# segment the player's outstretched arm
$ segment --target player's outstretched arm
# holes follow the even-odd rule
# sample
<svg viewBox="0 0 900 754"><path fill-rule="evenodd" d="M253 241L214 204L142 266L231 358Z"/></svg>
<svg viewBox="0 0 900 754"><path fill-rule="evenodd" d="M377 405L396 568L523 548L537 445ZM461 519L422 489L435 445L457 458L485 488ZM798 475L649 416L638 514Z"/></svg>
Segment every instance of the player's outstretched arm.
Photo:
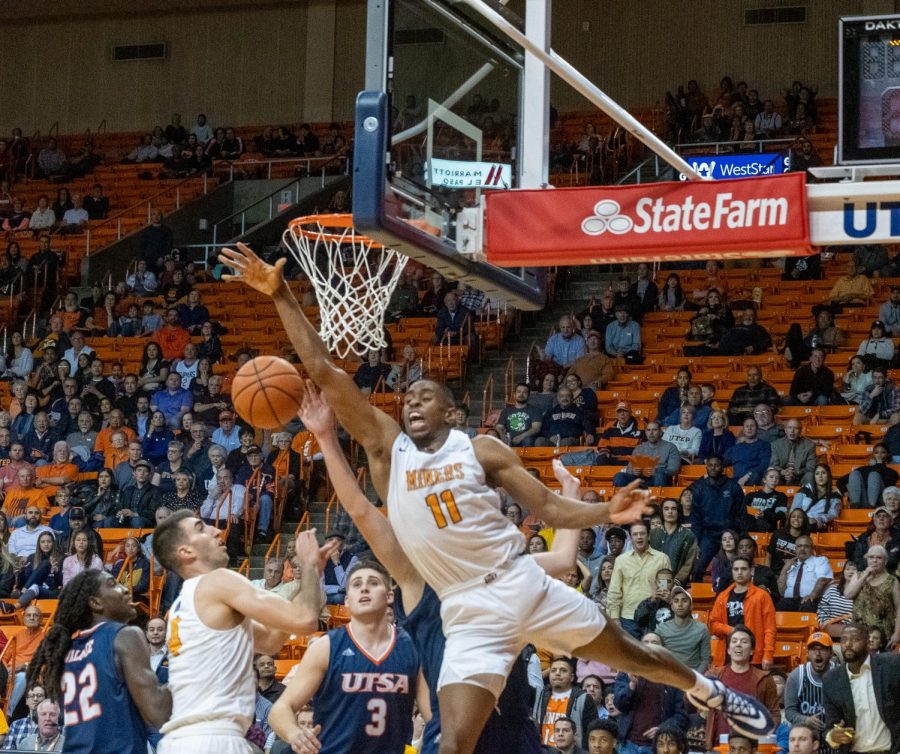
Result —
<svg viewBox="0 0 900 754"><path fill-rule="evenodd" d="M127 626L119 631L115 638L114 649L117 661L121 669L129 692L145 722L150 726L160 728L171 717L172 703L171 693L167 686L160 684L150 665L149 646L143 633L136 626Z"/></svg>
<svg viewBox="0 0 900 754"><path fill-rule="evenodd" d="M273 265L266 264L247 245L239 243L236 249L223 248L219 256L219 262L235 270L234 274L222 275L225 281L242 281L256 290L271 297L291 342L313 382L323 390L333 405L343 426L370 453L388 452L400 429L393 419L370 404L358 389L350 376L335 366L325 344L309 321L283 277L285 258L281 258Z"/></svg>
<svg viewBox="0 0 900 754"><path fill-rule="evenodd" d="M581 530L577 529L560 529L555 534L550 552L537 554L533 556L536 562L552 577L560 577L571 571L575 567ZM554 465L554 473L562 488L562 494L567 497L578 499L580 494L580 482L562 464Z"/></svg>
<svg viewBox="0 0 900 754"><path fill-rule="evenodd" d="M330 638L326 635L312 643L304 655L295 673L269 713L268 722L273 731L284 741L290 744L295 754L316 754L322 746L317 737L320 732L320 725L310 730L299 728L296 718L297 712L310 702L324 679L328 668L330 649Z"/></svg>
<svg viewBox="0 0 900 754"><path fill-rule="evenodd" d="M527 472L515 452L496 438L482 435L473 440L476 455L486 473L491 487L502 487L515 499L521 501L524 506L538 515L548 524L557 528L578 529L599 525L633 523L650 512L650 494L638 488L641 480L636 480L616 493L610 503L589 504L554 493Z"/></svg>
<svg viewBox="0 0 900 754"><path fill-rule="evenodd" d="M377 558L385 567L403 591L405 600L412 604L417 603L422 593L424 582L399 545L391 525L385 516L376 509L360 489L356 478L345 457L338 441L333 412L323 396L311 382L307 380L302 405L298 415L308 430L313 432L324 458L327 470L338 499L357 527Z"/></svg>

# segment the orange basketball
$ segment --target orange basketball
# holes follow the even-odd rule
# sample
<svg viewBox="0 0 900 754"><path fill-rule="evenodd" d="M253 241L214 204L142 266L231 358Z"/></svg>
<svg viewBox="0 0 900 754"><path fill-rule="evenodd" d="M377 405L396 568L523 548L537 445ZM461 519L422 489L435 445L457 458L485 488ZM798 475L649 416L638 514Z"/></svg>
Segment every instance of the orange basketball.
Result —
<svg viewBox="0 0 900 754"><path fill-rule="evenodd" d="M261 355L244 364L237 372L232 382L231 395L235 410L243 419L254 427L265 429L276 429L284 426L293 419L301 404L303 392L303 382L294 366L285 360L271 355Z"/></svg>

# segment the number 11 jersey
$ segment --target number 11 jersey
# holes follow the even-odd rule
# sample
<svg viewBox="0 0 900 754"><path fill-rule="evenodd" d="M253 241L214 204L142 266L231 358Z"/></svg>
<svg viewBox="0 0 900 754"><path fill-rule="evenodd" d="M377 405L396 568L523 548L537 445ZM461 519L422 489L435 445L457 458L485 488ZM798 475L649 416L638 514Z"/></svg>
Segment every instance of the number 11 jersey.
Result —
<svg viewBox="0 0 900 754"><path fill-rule="evenodd" d="M443 446L433 453L419 451L408 435L400 433L393 444L387 507L393 530L402 548L416 569L441 599L458 590L492 579L496 569L508 564L525 550L524 536L502 513L499 495L487 485L484 471L476 456L471 440L463 432L451 430Z"/></svg>
<svg viewBox="0 0 900 754"><path fill-rule="evenodd" d="M147 754L148 731L142 717L130 695L115 656L114 646L116 637L125 624L107 621L75 634L65 660L62 687L64 698L64 714L65 736L63 751L72 754Z"/></svg>

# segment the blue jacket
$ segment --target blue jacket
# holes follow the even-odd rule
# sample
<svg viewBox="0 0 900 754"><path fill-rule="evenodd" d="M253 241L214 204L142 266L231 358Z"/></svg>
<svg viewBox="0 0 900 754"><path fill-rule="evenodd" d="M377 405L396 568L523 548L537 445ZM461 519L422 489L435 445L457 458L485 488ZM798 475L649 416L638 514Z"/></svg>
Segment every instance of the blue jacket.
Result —
<svg viewBox="0 0 900 754"><path fill-rule="evenodd" d="M614 702L616 707L621 713L619 720L619 742L623 743L628 740L631 729L636 707L641 703L641 692L649 682L641 677L634 691L629 688L629 675L620 671L614 682ZM662 686L662 701L657 726L667 722L683 730L687 729L689 721L684 708L684 701L683 692L668 686Z"/></svg>
<svg viewBox="0 0 900 754"><path fill-rule="evenodd" d="M769 442L759 439L752 443L737 443L725 453L725 464L733 467L733 478L737 480L750 472L750 476L745 484L752 485L759 484L768 467L771 456L771 446Z"/></svg>
<svg viewBox="0 0 900 754"><path fill-rule="evenodd" d="M722 475L714 482L706 476L698 480L691 486L693 497L691 509L692 531L699 537L717 537L726 529L740 527L744 511L743 499L744 495L742 488L732 479Z"/></svg>
<svg viewBox="0 0 900 754"><path fill-rule="evenodd" d="M561 437L579 437L583 434L595 435L596 429L593 420L574 404L564 409L557 404L543 415L541 425L541 436L547 438L557 435Z"/></svg>
<svg viewBox="0 0 900 754"><path fill-rule="evenodd" d="M698 458L703 460L712 454L723 455L735 445L736 440L733 434L730 430L726 429L720 437L714 437L713 429L704 429Z"/></svg>
<svg viewBox="0 0 900 754"><path fill-rule="evenodd" d="M693 426L702 430L706 430L711 412L711 408L705 404L695 408L695 412L693 422ZM681 406L679 405L676 409L669 414L663 421L664 426L675 426L679 425L681 419L680 414Z"/></svg>

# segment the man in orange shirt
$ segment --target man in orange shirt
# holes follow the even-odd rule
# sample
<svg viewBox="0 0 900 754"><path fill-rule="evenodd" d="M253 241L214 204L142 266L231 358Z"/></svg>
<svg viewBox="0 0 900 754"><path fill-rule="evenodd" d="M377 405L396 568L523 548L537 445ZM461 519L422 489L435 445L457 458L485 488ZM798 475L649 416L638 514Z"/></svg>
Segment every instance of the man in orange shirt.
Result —
<svg viewBox="0 0 900 754"><path fill-rule="evenodd" d="M54 444L52 463L41 466L36 468L36 486L44 491L48 498L55 495L59 486L69 484L75 481L79 472L78 467L70 461L70 453L68 444L64 441L59 441Z"/></svg>
<svg viewBox="0 0 900 754"><path fill-rule="evenodd" d="M177 308L172 307L167 310L166 317L166 324L156 332L156 339L159 343L163 358L171 362L183 358L185 345L190 341L190 333L179 325L179 317Z"/></svg>
<svg viewBox="0 0 900 754"><path fill-rule="evenodd" d="M119 429L110 434L110 447L104 452L104 467L113 470L121 463L129 459L128 445L124 429Z"/></svg>
<svg viewBox="0 0 900 754"><path fill-rule="evenodd" d="M27 672L28 666L44 636L41 626L42 618L42 612L37 605L31 604L25 610L23 616L25 630L17 633L15 638L16 644L14 655L7 654L4 660L7 672L11 672L15 674L14 686L9 698L9 711L14 710L23 697L26 688ZM5 647L9 640L3 634L1 646Z"/></svg>
<svg viewBox="0 0 900 754"><path fill-rule="evenodd" d="M125 432L126 442L136 439L136 435L134 431L125 425L125 419L124 414L121 409L113 409L109 414L108 425L98 433L94 447L95 452L99 452L106 456L107 452L113 447L112 442L112 433L119 431Z"/></svg>
<svg viewBox="0 0 900 754"><path fill-rule="evenodd" d="M13 526L21 526L24 521L25 510L30 507L39 508L42 512L47 510L50 506L48 498L44 490L34 487L35 471L29 466L20 469L17 476L17 484L7 490L3 505L3 510Z"/></svg>

